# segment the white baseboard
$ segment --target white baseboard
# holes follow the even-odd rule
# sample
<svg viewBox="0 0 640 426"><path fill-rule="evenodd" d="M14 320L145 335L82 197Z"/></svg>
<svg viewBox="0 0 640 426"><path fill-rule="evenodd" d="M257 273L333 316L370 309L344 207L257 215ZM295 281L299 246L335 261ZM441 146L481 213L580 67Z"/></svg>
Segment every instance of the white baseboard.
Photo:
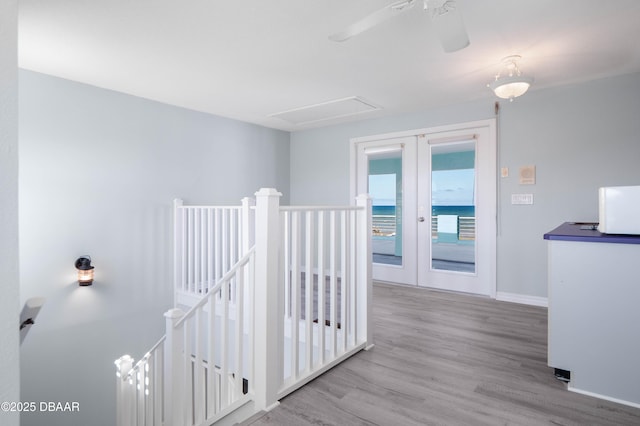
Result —
<svg viewBox="0 0 640 426"><path fill-rule="evenodd" d="M505 292L496 292L496 300L529 305L543 307L548 307L548 299L545 297L534 296L518 294Z"/></svg>
<svg viewBox="0 0 640 426"><path fill-rule="evenodd" d="M592 392L579 389L573 387L569 384L567 388L569 391L601 399L621 404L636 408L640 408L640 404L634 402L623 400Z"/></svg>

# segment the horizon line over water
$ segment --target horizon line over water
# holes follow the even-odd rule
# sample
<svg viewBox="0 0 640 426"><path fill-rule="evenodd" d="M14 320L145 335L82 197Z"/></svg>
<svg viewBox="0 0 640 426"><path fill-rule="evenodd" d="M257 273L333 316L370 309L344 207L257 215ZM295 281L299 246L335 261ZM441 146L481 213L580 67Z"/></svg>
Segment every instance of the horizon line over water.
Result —
<svg viewBox="0 0 640 426"><path fill-rule="evenodd" d="M432 206L432 215L449 214L463 216L475 216L475 206L471 205L461 205L459 206ZM372 214L375 215L390 215L392 216L396 214L396 205L387 205L379 204L377 205L373 205Z"/></svg>

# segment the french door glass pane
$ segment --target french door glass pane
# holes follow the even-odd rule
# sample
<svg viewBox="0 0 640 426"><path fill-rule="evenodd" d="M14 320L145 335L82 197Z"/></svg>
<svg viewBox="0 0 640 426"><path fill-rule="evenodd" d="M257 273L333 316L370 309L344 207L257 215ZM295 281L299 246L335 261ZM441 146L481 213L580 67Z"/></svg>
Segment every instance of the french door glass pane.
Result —
<svg viewBox="0 0 640 426"><path fill-rule="evenodd" d="M402 151L398 151L369 156L368 192L373 199L372 218L372 240L373 262L391 265L402 265Z"/></svg>
<svg viewBox="0 0 640 426"><path fill-rule="evenodd" d="M475 273L475 203L476 170L475 163L475 141L460 142L431 145L431 207L432 211L431 220L431 269L460 272Z"/></svg>

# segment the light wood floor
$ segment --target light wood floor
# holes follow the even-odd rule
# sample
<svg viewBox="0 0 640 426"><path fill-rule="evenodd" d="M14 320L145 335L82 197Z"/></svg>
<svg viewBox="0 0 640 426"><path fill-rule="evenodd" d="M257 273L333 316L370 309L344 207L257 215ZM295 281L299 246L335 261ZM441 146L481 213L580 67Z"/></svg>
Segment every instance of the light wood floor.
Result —
<svg viewBox="0 0 640 426"><path fill-rule="evenodd" d="M552 369L546 366L547 315L545 308L532 307L470 296L380 284L374 284L374 333L375 347L369 351L363 351L282 400L280 406L252 421L251 425L341 425L581 425L640 425L640 410L567 391L564 384L554 378Z"/></svg>

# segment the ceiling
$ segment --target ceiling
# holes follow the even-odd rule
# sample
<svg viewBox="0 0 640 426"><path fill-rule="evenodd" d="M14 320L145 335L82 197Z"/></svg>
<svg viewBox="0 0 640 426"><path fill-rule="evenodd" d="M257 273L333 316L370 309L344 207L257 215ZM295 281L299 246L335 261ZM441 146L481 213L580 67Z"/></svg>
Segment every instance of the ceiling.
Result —
<svg viewBox="0 0 640 426"><path fill-rule="evenodd" d="M394 115L494 97L486 85L500 69L502 57L519 54L522 73L535 77L534 90L640 71L640 0L457 0L472 44L461 51L444 54L427 14L420 5L344 42L329 41L328 36L394 0L189 0L19 0L19 67L178 106L289 131L335 124L341 122ZM272 115L288 110L356 96L377 109L346 117L296 124Z"/></svg>

